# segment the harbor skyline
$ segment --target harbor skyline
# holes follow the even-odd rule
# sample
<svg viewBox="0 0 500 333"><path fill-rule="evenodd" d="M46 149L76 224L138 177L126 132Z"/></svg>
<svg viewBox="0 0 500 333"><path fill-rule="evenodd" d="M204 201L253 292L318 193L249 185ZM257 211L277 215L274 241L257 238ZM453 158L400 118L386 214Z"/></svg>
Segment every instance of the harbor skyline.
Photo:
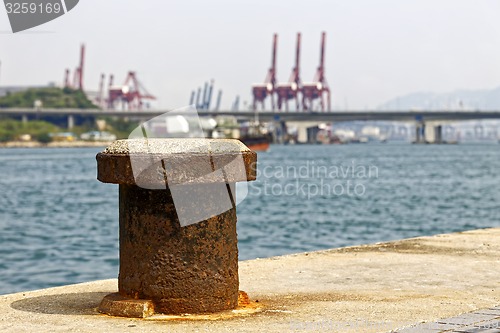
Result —
<svg viewBox="0 0 500 333"><path fill-rule="evenodd" d="M500 25L493 14L500 9L500 4L493 1L421 1L402 4L395 1L370 2L361 0L348 3L338 1L307 4L292 1L287 3L284 16L278 3L264 6L263 2L241 2L236 5L223 0L208 4L196 1L188 3L151 1L145 4L128 1L100 3L88 0L66 15L41 27L14 35L9 30L6 12L0 11L1 70L0 85L46 85L49 81L62 84L65 67L77 63L79 43L87 43L88 54L84 80L86 89L97 90L101 73L114 74L118 83L123 81L128 70L135 70L148 89L159 98L158 108L175 108L187 105L191 91L207 80L214 79L216 89L223 89L222 108L229 109L236 95L241 95L241 108L251 103L251 85L262 81L269 66L272 34L279 33L277 72L279 81L286 81L293 64L294 37L297 32L302 32L301 77L306 82L311 80L318 62L320 31L327 31L326 54L326 75L332 88L332 109L358 109L375 108L395 97L421 91L448 92L458 89L492 89L500 85L500 68L495 64L500 57L500 46L493 42L500 37Z"/></svg>

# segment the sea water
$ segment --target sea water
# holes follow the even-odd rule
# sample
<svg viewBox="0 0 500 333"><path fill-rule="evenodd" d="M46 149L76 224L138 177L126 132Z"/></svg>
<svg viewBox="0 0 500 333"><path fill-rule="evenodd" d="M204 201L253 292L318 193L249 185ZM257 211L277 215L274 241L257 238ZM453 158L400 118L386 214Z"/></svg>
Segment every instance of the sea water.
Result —
<svg viewBox="0 0 500 333"><path fill-rule="evenodd" d="M238 224L239 256L242 260L428 235L500 226L500 146L495 144L442 145L376 144L352 145L322 145L272 146L270 152L258 154L258 180L239 188L239 195L247 197L237 206ZM118 277L118 185L103 184L96 180L96 148L60 149L34 149L0 149L0 294L36 289L93 280Z"/></svg>

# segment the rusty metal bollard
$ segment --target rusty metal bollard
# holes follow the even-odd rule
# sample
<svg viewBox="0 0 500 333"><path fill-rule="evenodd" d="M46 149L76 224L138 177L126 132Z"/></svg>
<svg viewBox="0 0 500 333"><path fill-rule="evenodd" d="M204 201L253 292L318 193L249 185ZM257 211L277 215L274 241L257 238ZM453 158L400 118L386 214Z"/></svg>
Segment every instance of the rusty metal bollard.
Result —
<svg viewBox="0 0 500 333"><path fill-rule="evenodd" d="M96 156L98 168L98 178L101 182L119 184L119 212L120 264L118 282L119 292L105 297L98 310L111 315L133 317L146 317L156 313L173 314L214 312L237 308L239 292L235 197L235 182L256 180L256 154L238 140L211 139L133 139L116 141Z"/></svg>

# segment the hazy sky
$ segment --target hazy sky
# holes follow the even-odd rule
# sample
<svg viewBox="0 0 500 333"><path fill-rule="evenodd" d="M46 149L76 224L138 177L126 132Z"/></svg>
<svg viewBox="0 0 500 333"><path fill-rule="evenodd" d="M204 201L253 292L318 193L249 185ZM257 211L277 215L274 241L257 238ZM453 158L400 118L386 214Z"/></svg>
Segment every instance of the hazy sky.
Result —
<svg viewBox="0 0 500 333"><path fill-rule="evenodd" d="M272 33L278 32L278 80L288 80L294 58L295 33L302 32L302 48L301 75L304 81L312 80L319 58L319 43L321 31L327 31L326 74L332 90L333 107L372 108L398 95L419 91L447 92L456 89L490 89L500 85L500 0L388 0L270 1L258 0L244 1L214 0L210 1L122 0L80 0L79 5L63 17L24 33L11 34L5 9L0 8L0 85L45 84L50 81L62 82L65 67L76 68L80 42L87 44L87 59L85 71L85 87L97 91L100 73L113 73L120 83L129 70L135 70L145 87L159 98L159 107L178 108L188 104L191 91L213 77L216 82L215 90L224 89L222 108L228 108L238 93L244 101L251 101L250 84L263 81L270 63Z"/></svg>

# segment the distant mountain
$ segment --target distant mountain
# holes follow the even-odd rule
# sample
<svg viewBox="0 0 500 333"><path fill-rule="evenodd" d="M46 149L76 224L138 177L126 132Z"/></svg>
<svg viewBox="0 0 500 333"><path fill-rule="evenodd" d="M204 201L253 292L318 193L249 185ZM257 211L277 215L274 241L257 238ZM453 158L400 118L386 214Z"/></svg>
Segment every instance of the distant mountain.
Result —
<svg viewBox="0 0 500 333"><path fill-rule="evenodd" d="M424 110L434 110L438 109L445 110L459 110L461 109L474 110L478 109L483 110L500 110L500 87L490 90L458 90L448 93L419 92L406 95L395 98L379 106L377 109L382 110L407 110L411 109Z"/></svg>

